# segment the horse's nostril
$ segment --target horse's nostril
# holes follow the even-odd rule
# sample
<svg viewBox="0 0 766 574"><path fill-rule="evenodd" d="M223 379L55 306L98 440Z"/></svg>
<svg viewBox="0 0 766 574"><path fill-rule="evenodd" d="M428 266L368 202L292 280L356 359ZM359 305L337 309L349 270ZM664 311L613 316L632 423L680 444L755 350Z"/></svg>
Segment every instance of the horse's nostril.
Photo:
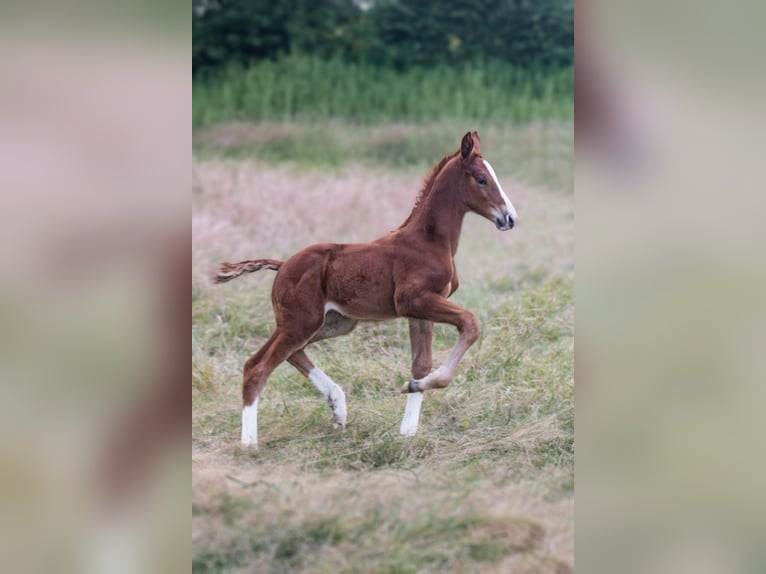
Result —
<svg viewBox="0 0 766 574"><path fill-rule="evenodd" d="M515 223L511 216L509 214L508 219L508 225L509 229L513 228L515 224Z"/></svg>

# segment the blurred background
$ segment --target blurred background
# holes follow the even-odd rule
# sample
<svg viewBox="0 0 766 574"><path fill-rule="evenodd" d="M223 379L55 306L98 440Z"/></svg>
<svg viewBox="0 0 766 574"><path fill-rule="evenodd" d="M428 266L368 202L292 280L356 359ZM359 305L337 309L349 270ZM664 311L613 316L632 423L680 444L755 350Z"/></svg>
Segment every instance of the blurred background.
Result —
<svg viewBox="0 0 766 574"><path fill-rule="evenodd" d="M270 2L237 1L193 3L192 362L192 548L194 572L572 572L573 563L574 367L573 3L565 1L368 1ZM426 395L418 437L404 440L397 434L406 400L397 390L411 376L407 321L361 325L347 337L312 345L307 354L346 392L350 420L343 435L332 432L326 404L297 371L285 363L273 373L259 403L260 451L248 454L239 452L242 363L264 343L274 326L269 296L274 274L264 272L224 286L212 286L208 277L218 263L260 257L284 259L313 242L368 242L398 227L409 214L429 168L458 148L463 134L478 129L483 155L491 162L520 216L514 231L503 234L475 214L466 217L457 258L460 288L451 299L477 314L484 338L463 359L458 377L446 391ZM435 365L444 359L457 338L454 328L438 325L434 343Z"/></svg>
<svg viewBox="0 0 766 574"><path fill-rule="evenodd" d="M766 566L760 529L766 509L761 438L764 433L764 278L764 175L762 158L766 120L764 109L762 6L751 2L577 2L576 61L577 345L577 520L576 563L583 572L723 573L762 572Z"/></svg>
<svg viewBox="0 0 766 574"><path fill-rule="evenodd" d="M355 2L351 0L319 2L265 2L237 0L223 3L195 2L193 10L193 117L195 158L208 154L262 159L271 162L331 167L352 160L371 165L426 168L453 146L456 136L475 128L494 145L496 167L506 173L511 169L526 181L551 182L572 192L570 169L557 174L556 162L571 168L572 147L574 28L573 3L560 1L530 2L496 1L458 2Z"/></svg>
<svg viewBox="0 0 766 574"><path fill-rule="evenodd" d="M191 139L190 16L176 4L160 1L147 8L120 2L72 2L4 3L0 8L0 211L0 505L0 552L5 572L167 572L188 568L189 544L188 397L189 214L190 164L187 150Z"/></svg>
<svg viewBox="0 0 766 574"><path fill-rule="evenodd" d="M534 3L493 0L458 2L359 1L347 0L267 2L234 0L222 3L194 1L193 13L194 128L228 120L290 120L343 119L362 123L451 119L523 121L554 118L571 119L573 72L573 1L549 0Z"/></svg>

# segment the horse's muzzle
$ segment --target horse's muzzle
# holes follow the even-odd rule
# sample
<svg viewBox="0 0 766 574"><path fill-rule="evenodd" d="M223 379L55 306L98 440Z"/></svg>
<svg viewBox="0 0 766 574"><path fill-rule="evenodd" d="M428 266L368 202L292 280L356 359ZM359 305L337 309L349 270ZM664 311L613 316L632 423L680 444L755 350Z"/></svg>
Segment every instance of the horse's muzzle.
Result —
<svg viewBox="0 0 766 574"><path fill-rule="evenodd" d="M498 229L502 231L510 230L514 227L515 223L511 215L507 214L502 217L496 217L495 222Z"/></svg>

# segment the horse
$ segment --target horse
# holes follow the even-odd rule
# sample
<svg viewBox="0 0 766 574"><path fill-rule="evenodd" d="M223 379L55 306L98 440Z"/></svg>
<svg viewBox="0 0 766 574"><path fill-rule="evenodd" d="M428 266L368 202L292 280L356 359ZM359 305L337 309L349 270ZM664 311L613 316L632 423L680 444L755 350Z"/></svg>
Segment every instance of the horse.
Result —
<svg viewBox="0 0 766 574"><path fill-rule="evenodd" d="M448 300L460 285L454 261L465 213L473 212L491 221L501 231L512 230L517 220L517 212L503 189L491 164L482 157L478 132L465 133L458 150L442 158L430 171L409 216L399 228L372 242L353 244L322 243L309 246L286 260L260 259L220 264L213 279L217 283L224 283L244 274L266 269L277 271L271 295L276 327L266 342L244 365L241 440L243 449L258 448L257 417L258 399L270 375L279 364L286 360L314 384L329 403L334 428L344 428L348 419L344 391L308 358L305 348L314 342L351 333L359 321L375 321L408 318L412 357L411 378L400 389L409 396L399 432L407 437L417 434L423 391L446 388L455 374L459 361L480 335L475 314ZM434 323L451 324L458 330L459 338L445 362L432 372L432 336Z"/></svg>

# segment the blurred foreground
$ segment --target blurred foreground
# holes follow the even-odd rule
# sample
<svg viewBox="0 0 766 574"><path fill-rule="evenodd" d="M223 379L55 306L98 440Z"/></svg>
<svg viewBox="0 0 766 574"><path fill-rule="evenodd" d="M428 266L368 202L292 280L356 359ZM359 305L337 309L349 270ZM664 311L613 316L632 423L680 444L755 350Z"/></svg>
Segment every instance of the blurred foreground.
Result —
<svg viewBox="0 0 766 574"><path fill-rule="evenodd" d="M637 4L615 3L578 14L576 147L577 247L577 558L578 570L590 573L719 573L764 572L763 525L766 508L762 436L766 430L764 372L766 266L762 217L766 203L762 163L766 119L763 108L762 62L753 61L757 33L750 24L763 18L740 10L742 6L653 2ZM684 14L683 35L668 14Z"/></svg>
<svg viewBox="0 0 766 574"><path fill-rule="evenodd" d="M0 117L0 335L3 342L0 396L0 485L3 570L10 572L172 572L188 568L188 361L188 212L190 119L191 111L187 40L178 35L174 45L129 28L146 22L142 13L117 6L92 10L80 21L75 5L65 12L52 7L42 15L29 10L4 19L0 43L0 72L3 78ZM106 22L120 11L119 29ZM76 30L61 28L69 20Z"/></svg>

